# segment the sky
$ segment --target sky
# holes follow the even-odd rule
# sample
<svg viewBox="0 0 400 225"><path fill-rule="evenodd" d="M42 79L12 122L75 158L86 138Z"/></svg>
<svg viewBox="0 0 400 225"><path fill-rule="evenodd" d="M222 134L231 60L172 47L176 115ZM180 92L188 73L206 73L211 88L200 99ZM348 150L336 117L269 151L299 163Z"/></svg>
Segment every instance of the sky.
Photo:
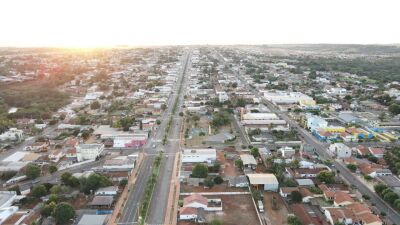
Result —
<svg viewBox="0 0 400 225"><path fill-rule="evenodd" d="M387 44L400 43L400 1L395 0L242 0L55 0L0 0L0 46L35 47L103 47L121 45L141 46L146 45L231 44L290 44L313 43L362 44Z"/></svg>

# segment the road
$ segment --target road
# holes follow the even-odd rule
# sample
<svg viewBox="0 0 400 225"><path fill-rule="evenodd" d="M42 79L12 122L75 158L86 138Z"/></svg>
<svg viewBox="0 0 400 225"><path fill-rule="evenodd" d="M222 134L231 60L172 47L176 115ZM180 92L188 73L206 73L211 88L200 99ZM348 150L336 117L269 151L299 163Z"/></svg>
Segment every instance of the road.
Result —
<svg viewBox="0 0 400 225"><path fill-rule="evenodd" d="M395 223L396 222L400 221L400 217L399 213L395 210L388 204L379 197L375 192L368 188L365 184L358 180L352 172L341 164L334 160L334 159L326 150L329 145L327 143L323 143L319 141L310 133L306 130L299 126L297 122L293 121L286 113L281 111L277 109L275 105L263 98L258 91L250 87L246 82L240 75L236 73L237 78L243 83L246 84L248 90L250 90L256 97L260 98L263 103L271 110L271 112L275 113L283 119L287 121L290 126L291 127L296 129L305 142L314 146L316 151L319 155L322 160L332 160L334 166L340 173L340 175L354 186L354 189L358 190L361 194L370 196L370 202L374 204L382 212L386 213L386 218ZM381 145L377 143L374 143L370 145Z"/></svg>
<svg viewBox="0 0 400 225"><path fill-rule="evenodd" d="M184 98L185 88L187 85L187 79L183 76L182 79L182 88L179 94L178 99L178 105L177 109L173 115L173 120L170 132L168 137L168 141L165 147L165 153L169 156L164 158L162 162L160 173L156 184L155 189L152 200L150 204L150 210L147 222L147 224L163 224L165 219L169 193L170 185L171 187L172 172L174 165L176 154L180 149L180 140L181 128L183 124L183 117L179 116L180 109L184 102ZM185 64L183 74L185 75L190 67L190 58L191 54L189 53L188 57Z"/></svg>
<svg viewBox="0 0 400 225"><path fill-rule="evenodd" d="M169 118L172 113L174 104L177 99L179 87L186 71L186 68L191 54L187 53L183 60L184 67L178 79L177 84L174 88L174 94L170 95L168 102L168 107L161 117L161 123L158 128L156 133L152 136L150 138L147 144L143 147L143 151L145 154L134 186L129 193L126 203L118 224L137 224L139 214L137 213L144 196L146 185L151 173L151 168L154 162L157 152L161 150L165 151L167 153L174 151L173 146L174 141L168 141L166 146L161 145L161 142L164 136L165 130L169 121ZM168 174L168 166L172 165L174 156L168 157L164 157L161 163L161 167L152 201L150 205L150 213L147 220L154 220L164 222L165 207L160 204L155 206L154 201L160 203L160 199L167 199L168 195L168 189L164 192L160 192L160 190L164 190L166 185L169 189L169 178L167 181L164 177L169 175L171 176L172 171ZM170 134L175 134L177 125L174 124L175 120L170 130ZM153 217L155 211L158 215ZM183 100L180 96L179 101ZM155 148L151 147L156 144ZM176 113L180 113L178 109ZM164 209L158 209L162 207Z"/></svg>

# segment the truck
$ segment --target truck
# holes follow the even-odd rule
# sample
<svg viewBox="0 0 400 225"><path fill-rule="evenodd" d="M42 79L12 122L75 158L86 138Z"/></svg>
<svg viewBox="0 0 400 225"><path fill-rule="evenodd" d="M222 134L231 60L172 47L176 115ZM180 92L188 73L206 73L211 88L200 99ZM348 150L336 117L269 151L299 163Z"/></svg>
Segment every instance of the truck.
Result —
<svg viewBox="0 0 400 225"><path fill-rule="evenodd" d="M259 212L264 212L264 209L263 202L260 200L259 199L257 203Z"/></svg>

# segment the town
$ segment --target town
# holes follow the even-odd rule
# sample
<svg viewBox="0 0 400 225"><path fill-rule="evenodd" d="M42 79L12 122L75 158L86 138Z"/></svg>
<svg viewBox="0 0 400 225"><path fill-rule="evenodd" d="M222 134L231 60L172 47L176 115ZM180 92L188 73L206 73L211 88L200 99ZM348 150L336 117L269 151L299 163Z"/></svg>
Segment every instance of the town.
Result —
<svg viewBox="0 0 400 225"><path fill-rule="evenodd" d="M266 225L394 225L400 222L400 49L395 46L321 45L280 45L238 46L176 46L132 48L125 47L97 49L0 48L0 225L50 225L54 224L101 225L155 224Z"/></svg>

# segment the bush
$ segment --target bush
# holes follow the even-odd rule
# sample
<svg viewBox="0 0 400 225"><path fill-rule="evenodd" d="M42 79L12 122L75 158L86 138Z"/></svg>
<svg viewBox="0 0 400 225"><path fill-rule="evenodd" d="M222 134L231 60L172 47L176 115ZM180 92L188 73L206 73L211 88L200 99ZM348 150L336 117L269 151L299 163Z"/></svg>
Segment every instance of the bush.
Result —
<svg viewBox="0 0 400 225"><path fill-rule="evenodd" d="M298 191L292 191L290 195L291 199L292 202L297 203L298 203L302 202L303 197L301 193Z"/></svg>
<svg viewBox="0 0 400 225"><path fill-rule="evenodd" d="M54 165L50 165L49 168L49 172L52 174L58 170L57 166Z"/></svg>
<svg viewBox="0 0 400 225"><path fill-rule="evenodd" d="M214 183L217 184L219 184L223 183L223 178L220 176L216 176L214 179Z"/></svg>
<svg viewBox="0 0 400 225"><path fill-rule="evenodd" d="M33 187L32 190L32 195L37 198L43 197L43 196L47 195L47 190L45 186L43 185L37 185Z"/></svg>
<svg viewBox="0 0 400 225"><path fill-rule="evenodd" d="M119 183L119 185L123 187L127 185L128 181L127 179L122 179Z"/></svg>
<svg viewBox="0 0 400 225"><path fill-rule="evenodd" d="M214 185L214 181L210 178L204 180L204 185L209 188L212 188Z"/></svg>

